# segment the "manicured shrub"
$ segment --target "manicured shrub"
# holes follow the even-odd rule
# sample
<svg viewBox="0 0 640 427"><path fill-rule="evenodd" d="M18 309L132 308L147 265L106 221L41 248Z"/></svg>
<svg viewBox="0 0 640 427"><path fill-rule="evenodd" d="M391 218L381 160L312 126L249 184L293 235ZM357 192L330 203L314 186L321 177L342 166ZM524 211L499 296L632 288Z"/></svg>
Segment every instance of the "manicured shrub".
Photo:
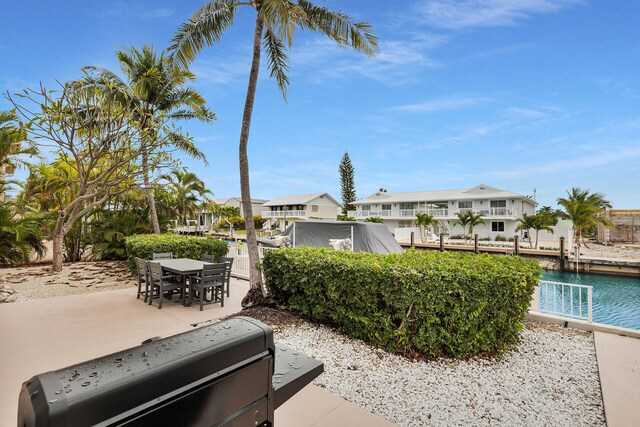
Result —
<svg viewBox="0 0 640 427"><path fill-rule="evenodd" d="M129 265L132 272L135 272L135 257L151 260L153 253L161 253L172 252L174 258L183 258L200 259L202 255L207 254L214 255L215 259L218 260L227 254L227 243L210 237L202 238L203 237L169 234L162 234L158 235L148 234L131 236L126 239L126 248Z"/></svg>
<svg viewBox="0 0 640 427"><path fill-rule="evenodd" d="M390 351L432 357L443 355L466 357L485 352L499 354L518 342L524 316L528 310L532 294L539 279L540 269L535 261L516 257L501 257L449 252L410 251L406 253L387 255L345 252L323 249L300 248L266 251L263 266L267 286L273 298L289 310L317 320L336 324L344 333Z"/></svg>

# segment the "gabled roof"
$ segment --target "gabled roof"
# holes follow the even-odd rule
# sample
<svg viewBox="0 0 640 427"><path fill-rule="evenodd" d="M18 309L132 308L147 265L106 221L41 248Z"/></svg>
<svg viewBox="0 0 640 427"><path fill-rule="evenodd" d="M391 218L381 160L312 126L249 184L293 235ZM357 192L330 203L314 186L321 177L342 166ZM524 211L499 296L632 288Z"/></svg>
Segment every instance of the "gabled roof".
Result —
<svg viewBox="0 0 640 427"><path fill-rule="evenodd" d="M331 196L325 192L323 193L318 193L295 195L280 196L265 203L263 206L268 207L273 206L296 205L305 205L309 202L317 198L324 197L336 204L337 207L340 204Z"/></svg>
<svg viewBox="0 0 640 427"><path fill-rule="evenodd" d="M379 203L426 202L439 202L463 200L471 200L480 198L487 199L504 199L508 198L517 199L523 199L535 204L535 202L526 196L519 194L495 188L484 184L481 184L475 187L463 189L438 190L426 191L389 193L385 192L377 192L363 199L357 201L352 204L357 205Z"/></svg>
<svg viewBox="0 0 640 427"><path fill-rule="evenodd" d="M236 200L241 203L241 197L239 196L237 197L231 197L215 199L214 198L213 203L220 205L223 205L227 203L231 200ZM253 204L262 204L268 201L265 199L255 199L255 198L251 200Z"/></svg>

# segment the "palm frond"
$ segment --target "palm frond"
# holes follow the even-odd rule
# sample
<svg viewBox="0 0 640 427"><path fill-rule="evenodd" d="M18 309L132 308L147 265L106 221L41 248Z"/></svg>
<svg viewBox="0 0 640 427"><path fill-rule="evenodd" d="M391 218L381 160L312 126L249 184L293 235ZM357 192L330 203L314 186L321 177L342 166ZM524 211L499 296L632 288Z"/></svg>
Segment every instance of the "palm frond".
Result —
<svg viewBox="0 0 640 427"><path fill-rule="evenodd" d="M287 99L287 87L289 83L289 79L286 72L289 70L288 59L286 52L286 47L282 41L268 25L264 33L263 44L267 54L268 64L268 68L270 72L270 76L275 79L278 86L285 100Z"/></svg>
<svg viewBox="0 0 640 427"><path fill-rule="evenodd" d="M332 11L326 8L316 6L306 0L298 0L298 4L307 15L305 26L314 31L321 32L341 45L348 46L369 56L375 56L378 52L378 39L374 33L372 26L365 22L352 23L352 17L339 11Z"/></svg>
<svg viewBox="0 0 640 427"><path fill-rule="evenodd" d="M176 132L168 132L168 136L170 143L180 150L184 152L191 157L195 159L201 160L207 165L209 164L204 153L196 147L193 141L193 137Z"/></svg>
<svg viewBox="0 0 640 427"><path fill-rule="evenodd" d="M232 25L235 17L235 10L238 4L237 0L212 0L197 11L194 14L187 22L181 25L172 40L172 44L169 49L172 59L185 66L191 63L199 52L206 46L219 42L224 31Z"/></svg>

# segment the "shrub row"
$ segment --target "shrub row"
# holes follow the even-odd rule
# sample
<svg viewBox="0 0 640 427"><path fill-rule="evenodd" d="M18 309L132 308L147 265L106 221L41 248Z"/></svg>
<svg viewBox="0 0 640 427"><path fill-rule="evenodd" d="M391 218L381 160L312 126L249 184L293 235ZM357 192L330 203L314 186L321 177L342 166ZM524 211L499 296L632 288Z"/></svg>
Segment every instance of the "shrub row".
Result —
<svg viewBox="0 0 640 427"><path fill-rule="evenodd" d="M215 259L218 260L227 254L227 243L210 237L202 238L203 237L169 234L162 234L158 235L148 234L131 236L126 238L126 249L129 266L132 272L135 272L135 257L151 260L153 253L162 253L171 252L174 258L184 258L199 259L205 254L214 255Z"/></svg>
<svg viewBox="0 0 640 427"><path fill-rule="evenodd" d="M390 351L408 354L420 354L430 357L445 355L464 357L486 352L499 354L518 342L523 320L528 309L534 288L539 281L540 269L535 261L516 257L497 257L486 254L477 255L461 253L410 251L406 253L387 255L345 252L323 249L300 248L268 251L262 261L267 286L273 298L289 310L320 321L334 323L344 333Z"/></svg>

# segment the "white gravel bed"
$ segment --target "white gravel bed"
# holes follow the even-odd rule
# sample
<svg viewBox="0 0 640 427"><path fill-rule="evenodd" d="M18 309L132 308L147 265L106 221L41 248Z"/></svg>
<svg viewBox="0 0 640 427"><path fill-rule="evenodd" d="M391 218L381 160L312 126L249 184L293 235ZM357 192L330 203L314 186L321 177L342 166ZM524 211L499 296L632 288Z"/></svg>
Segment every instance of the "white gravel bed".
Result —
<svg viewBox="0 0 640 427"><path fill-rule="evenodd" d="M327 328L306 323L301 326L279 327L275 329L275 340L324 362L325 372L314 383L401 426L503 425L512 426L605 426L605 422L593 339L592 335L550 326L529 326L524 329L519 349L507 355L500 361L477 358L466 361L447 359L426 362L409 360L373 348L360 341L350 339Z"/></svg>

